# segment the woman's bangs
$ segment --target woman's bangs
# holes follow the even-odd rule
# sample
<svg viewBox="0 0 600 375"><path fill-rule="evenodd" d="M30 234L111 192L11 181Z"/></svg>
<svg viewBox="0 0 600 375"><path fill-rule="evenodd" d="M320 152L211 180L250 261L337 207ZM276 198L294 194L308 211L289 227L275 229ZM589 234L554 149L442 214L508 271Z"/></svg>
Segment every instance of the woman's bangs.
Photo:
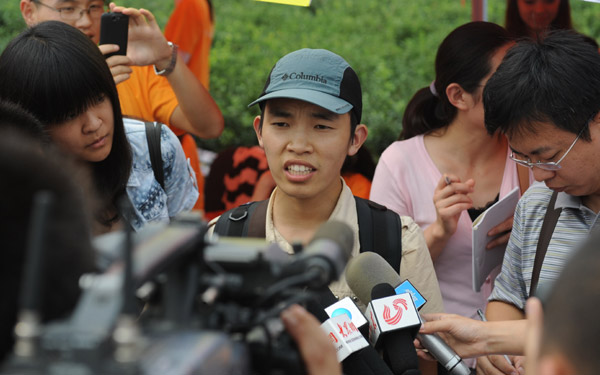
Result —
<svg viewBox="0 0 600 375"><path fill-rule="evenodd" d="M44 113L53 114L53 118L47 118L48 124L59 124L67 121L82 114L89 108L97 104L103 96L108 97L111 90L110 86L97 74L90 74L89 66L74 65L68 70L59 69L55 76L51 78L44 85L47 89L45 96L46 100ZM62 108L59 111L51 109Z"/></svg>

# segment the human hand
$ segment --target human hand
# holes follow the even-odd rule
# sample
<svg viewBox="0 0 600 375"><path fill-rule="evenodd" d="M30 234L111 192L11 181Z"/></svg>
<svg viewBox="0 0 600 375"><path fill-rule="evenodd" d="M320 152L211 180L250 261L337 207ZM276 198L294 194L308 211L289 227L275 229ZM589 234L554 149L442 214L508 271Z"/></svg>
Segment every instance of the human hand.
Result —
<svg viewBox="0 0 600 375"><path fill-rule="evenodd" d="M129 79L132 70L129 65L131 65L131 60L127 56L121 55L114 55L106 59L108 65L116 85L128 79ZM115 44L104 44L98 46L103 55L118 51L119 46Z"/></svg>
<svg viewBox="0 0 600 375"><path fill-rule="evenodd" d="M434 191L433 199L436 210L436 220L432 225L436 225L436 236L439 238L448 238L456 232L459 219L462 211L471 208L473 205L471 198L467 195L473 192L475 183L474 179L470 179L463 183L457 176L451 175L444 175L439 181Z"/></svg>
<svg viewBox="0 0 600 375"><path fill-rule="evenodd" d="M487 356L477 357L477 375L517 375L519 374L512 362L510 364L503 355L491 355Z"/></svg>
<svg viewBox="0 0 600 375"><path fill-rule="evenodd" d="M489 249L488 250L500 245L508 243L510 236L512 228L513 220L513 216L510 217L490 230L487 235L491 237L498 235L498 237L489 242L485 249Z"/></svg>
<svg viewBox="0 0 600 375"><path fill-rule="evenodd" d="M111 12L123 13L129 16L128 44L127 55L131 60L133 65L142 66L156 64L158 70L162 70L169 64L171 57L171 49L167 43L167 41L159 27L153 14L149 11L145 9L127 8L110 3L109 7Z"/></svg>
<svg viewBox="0 0 600 375"><path fill-rule="evenodd" d="M458 355L464 358L475 357L486 353L487 328L485 327L485 323L454 314L448 314L440 313L438 314L424 314L423 317L425 321L421 327L419 333L424 334L438 333ZM429 355L421 351L417 352L421 358L430 359ZM415 347L422 348L421 343L415 340Z"/></svg>
<svg viewBox="0 0 600 375"><path fill-rule="evenodd" d="M511 358L514 366L517 370L519 375L525 375L526 371L525 372L527 357L525 356L515 356Z"/></svg>
<svg viewBox="0 0 600 375"><path fill-rule="evenodd" d="M281 313L281 319L288 333L290 334L297 344L309 375L341 375L342 371L341 364L338 362L335 348L315 317L308 313L305 309L298 305L292 305Z"/></svg>

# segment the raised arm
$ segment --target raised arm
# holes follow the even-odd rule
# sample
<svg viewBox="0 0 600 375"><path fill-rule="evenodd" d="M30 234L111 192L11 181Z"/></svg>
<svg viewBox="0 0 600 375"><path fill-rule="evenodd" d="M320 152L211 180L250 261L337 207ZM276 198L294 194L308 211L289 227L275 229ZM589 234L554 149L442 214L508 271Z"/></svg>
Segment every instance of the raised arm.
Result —
<svg viewBox="0 0 600 375"><path fill-rule="evenodd" d="M170 125L203 138L214 138L219 136L224 128L224 119L217 105L208 92L184 63L177 58L175 65L172 71L165 76L172 88L179 103L170 118ZM157 71L161 71L167 69L171 63L172 57L172 47L168 44L157 23L153 14L149 10L120 7L111 2L110 7L111 12L120 12L130 17L127 57L131 59L132 65L154 65Z"/></svg>

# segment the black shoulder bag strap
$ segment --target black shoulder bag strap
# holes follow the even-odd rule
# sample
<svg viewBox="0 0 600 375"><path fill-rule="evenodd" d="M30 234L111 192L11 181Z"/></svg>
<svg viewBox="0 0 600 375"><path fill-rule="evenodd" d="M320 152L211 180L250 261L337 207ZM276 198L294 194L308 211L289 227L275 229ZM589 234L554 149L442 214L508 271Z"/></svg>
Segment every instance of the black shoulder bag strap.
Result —
<svg viewBox="0 0 600 375"><path fill-rule="evenodd" d="M163 163L161 149L161 129L162 125L157 123L149 122L145 122L145 127L150 159L155 179L165 191L164 174Z"/></svg>
<svg viewBox="0 0 600 375"><path fill-rule="evenodd" d="M246 237L265 238L265 231L266 213L269 200L247 203L223 213L220 218L216 221L214 232L222 236L237 237Z"/></svg>
<svg viewBox="0 0 600 375"><path fill-rule="evenodd" d="M355 197L356 202L359 230L360 248L360 252L371 251L375 252L381 256L398 272L400 268L402 253L402 226L400 216L383 206L369 200Z"/></svg>
<svg viewBox="0 0 600 375"><path fill-rule="evenodd" d="M541 269L549 243L552 237L556 225L562 210L561 208L555 208L555 204L558 194L555 190L552 195L547 208L543 223L541 228L537 246L531 280L531 284L529 296L533 296L536 290L538 283Z"/></svg>
<svg viewBox="0 0 600 375"><path fill-rule="evenodd" d="M247 237L258 238L266 238L266 231L265 227L266 223L266 216L269 200L258 201L254 206L254 211L249 215L248 224Z"/></svg>

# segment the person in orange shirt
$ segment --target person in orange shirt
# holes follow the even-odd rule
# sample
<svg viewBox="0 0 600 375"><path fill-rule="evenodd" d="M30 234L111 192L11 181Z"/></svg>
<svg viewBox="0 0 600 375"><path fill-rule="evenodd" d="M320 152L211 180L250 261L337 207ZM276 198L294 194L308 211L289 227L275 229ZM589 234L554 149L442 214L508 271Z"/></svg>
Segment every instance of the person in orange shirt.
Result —
<svg viewBox="0 0 600 375"><path fill-rule="evenodd" d="M186 155L193 162L198 159L195 146L189 147L193 140L186 132L202 138L216 138L222 133L224 126L224 119L217 105L208 92L186 65L178 62L177 46L166 39L162 33L152 13L146 9L124 8L111 3L109 7L111 12L120 12L130 17L127 56L114 55L106 59L117 85L123 115L147 121L156 121L166 124L179 136L184 136L183 144L187 150ZM77 28L98 44L100 33L100 18L105 9L103 0L20 0L20 9L25 22L29 26L48 20L57 20L68 24ZM99 47L104 55L118 50L118 46L106 44ZM200 197L196 208L202 207L203 197ZM196 173L200 178L199 165L196 162Z"/></svg>
<svg viewBox="0 0 600 375"><path fill-rule="evenodd" d="M189 68L199 80L205 88L209 89L209 74L210 70L209 55L213 37L214 25L213 8L210 0L175 0L175 8L165 28L164 34L167 39L179 45L180 56Z"/></svg>

